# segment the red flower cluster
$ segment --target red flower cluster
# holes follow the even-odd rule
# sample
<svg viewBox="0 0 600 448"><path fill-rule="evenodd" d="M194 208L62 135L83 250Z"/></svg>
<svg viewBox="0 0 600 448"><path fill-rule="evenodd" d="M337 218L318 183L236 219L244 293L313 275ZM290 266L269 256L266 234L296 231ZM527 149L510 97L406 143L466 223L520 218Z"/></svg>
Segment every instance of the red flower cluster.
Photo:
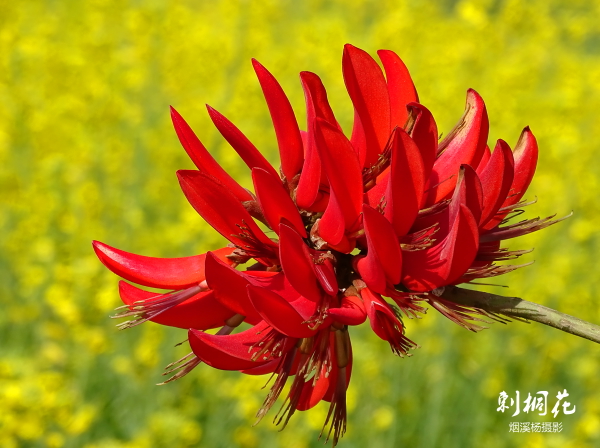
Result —
<svg viewBox="0 0 600 448"><path fill-rule="evenodd" d="M328 102L326 90L318 76L307 71L300 74L307 110L307 131L300 130L289 101L276 79L258 61L252 61L272 118L281 157L279 173L233 123L209 106L207 111L217 128L251 170L255 193L245 190L219 166L175 109L171 115L178 138L198 169L177 172L183 193L199 214L232 244L227 247L192 257L164 259L134 255L94 241L94 248L101 261L116 274L138 285L171 290L159 296L122 281L119 290L125 306L117 317L134 316L120 327L129 328L148 320L188 330L192 353L168 367L177 379L202 362L220 370L237 370L250 375L274 374L275 381L258 415L259 419L272 407L289 378L293 384L275 420L286 423L296 410L308 410L324 399L331 403L326 423L335 445L345 431L346 413L345 396L352 368L352 354L348 328L369 321L372 330L402 357L415 345L405 334L401 313L411 317L426 310L420 305L426 302L457 323L474 331L482 328L474 323L488 313L462 307L440 297L440 287L499 275L520 266L495 265L496 261L515 258L528 251L510 251L500 248L501 241L546 227L556 221L538 218L507 225L508 219L521 213L522 198L533 177L538 155L536 140L528 128L524 129L514 151L500 139L492 152L487 145L489 121L483 100L475 90L468 90L465 113L453 130L439 143L436 124L429 110L418 102L417 93L405 65L393 51L378 51L385 74L371 55L347 44L342 58L343 77L354 108L354 124L350 139L343 133ZM277 238L268 237L255 221L260 221L274 232ZM251 327L237 333L233 332L244 321ZM205 331L220 327L216 335Z"/></svg>

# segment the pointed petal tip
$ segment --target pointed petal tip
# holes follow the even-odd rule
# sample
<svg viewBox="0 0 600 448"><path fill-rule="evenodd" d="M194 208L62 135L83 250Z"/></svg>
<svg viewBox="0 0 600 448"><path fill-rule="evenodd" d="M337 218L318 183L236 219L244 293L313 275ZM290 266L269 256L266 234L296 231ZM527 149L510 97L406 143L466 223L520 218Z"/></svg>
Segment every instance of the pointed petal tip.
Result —
<svg viewBox="0 0 600 448"><path fill-rule="evenodd" d="M107 252L111 252L112 247L106 244L96 240L93 240L92 243L93 248L97 255L101 260L102 262L104 256L108 256Z"/></svg>
<svg viewBox="0 0 600 448"><path fill-rule="evenodd" d="M253 58L251 58L251 62L255 71L255 72L262 71L267 71L267 70L257 59Z"/></svg>
<svg viewBox="0 0 600 448"><path fill-rule="evenodd" d="M197 170L177 170L176 173L176 175L180 183L186 179L190 177L189 176L191 172L195 172Z"/></svg>
<svg viewBox="0 0 600 448"><path fill-rule="evenodd" d="M171 118L173 121L177 119L179 120L183 120L183 118L179 112L172 106L169 106L170 110L170 114Z"/></svg>

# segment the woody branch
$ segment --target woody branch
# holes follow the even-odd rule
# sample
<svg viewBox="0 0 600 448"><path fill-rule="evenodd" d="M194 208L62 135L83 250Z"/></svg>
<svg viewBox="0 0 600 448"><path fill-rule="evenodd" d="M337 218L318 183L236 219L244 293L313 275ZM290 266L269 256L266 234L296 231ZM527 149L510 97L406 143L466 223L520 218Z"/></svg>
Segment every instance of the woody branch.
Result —
<svg viewBox="0 0 600 448"><path fill-rule="evenodd" d="M600 344L600 326L560 312L542 305L515 297L507 297L484 292L466 289L454 286L447 286L441 296L445 299L464 306L479 308L489 312L536 322L544 324Z"/></svg>

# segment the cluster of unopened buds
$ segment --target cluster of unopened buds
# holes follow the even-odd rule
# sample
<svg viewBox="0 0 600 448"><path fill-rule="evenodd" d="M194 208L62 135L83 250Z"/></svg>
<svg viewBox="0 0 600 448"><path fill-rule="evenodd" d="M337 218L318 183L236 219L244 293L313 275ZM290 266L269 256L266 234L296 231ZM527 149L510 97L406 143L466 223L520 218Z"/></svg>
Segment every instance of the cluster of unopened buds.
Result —
<svg viewBox="0 0 600 448"><path fill-rule="evenodd" d="M272 375L272 387L257 415L260 420L274 404L289 380L292 386L274 420L285 425L295 412L308 410L323 400L331 403L324 427L335 445L346 430L346 391L350 381L353 360L348 328L368 322L374 332L390 344L393 353L403 357L417 345L406 336L403 316L412 318L424 313L426 303L463 327L477 332L485 318L503 319L481 309L460 306L442 296L445 287L502 274L521 266L495 264L530 252L501 249L501 241L545 228L557 220L537 218L506 224L531 203L521 200L533 177L538 156L537 142L528 127L524 129L513 152L507 143L499 139L492 152L488 146L488 116L480 94L469 89L464 114L455 127L440 141L432 113L418 101L417 93L405 65L393 51L378 51L383 69L368 53L346 44L342 60L343 78L354 107L354 122L350 139L344 134L328 102L326 90L316 73L300 72L307 113L306 131L301 130L285 93L271 73L254 59L253 64L271 115L282 162L277 171L237 127L210 106L207 111L218 130L251 170L254 192L244 189L216 162L181 116L173 109L171 115L179 140L198 169L177 172L184 195L201 216L231 244L197 256L167 259L135 255L94 241L94 248L101 261L116 274L135 284L169 291L158 295L121 280L119 292L125 304L117 316L132 318L119 326L126 329L147 321L187 329L191 353L168 367L173 376L166 382L182 377L201 363L223 370L236 370L249 375Z"/></svg>

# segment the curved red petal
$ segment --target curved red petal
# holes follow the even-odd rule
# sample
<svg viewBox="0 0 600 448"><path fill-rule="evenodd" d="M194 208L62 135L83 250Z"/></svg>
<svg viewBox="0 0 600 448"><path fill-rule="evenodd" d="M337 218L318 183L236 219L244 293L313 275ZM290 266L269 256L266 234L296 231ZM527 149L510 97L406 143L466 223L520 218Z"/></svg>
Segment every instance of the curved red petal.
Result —
<svg viewBox="0 0 600 448"><path fill-rule="evenodd" d="M144 286L168 289L180 289L197 284L205 280L205 262L206 254L177 258L158 258L138 255L123 251L97 241L92 241L93 248L100 261L109 269L116 274L130 281ZM227 247L214 251L217 257L223 260L227 260L226 256L232 252L233 248Z"/></svg>
<svg viewBox="0 0 600 448"><path fill-rule="evenodd" d="M311 300L316 301L320 300L322 293L316 275L312 266L313 262L307 249L306 245L297 232L285 224L281 224L279 232L280 233L279 252L280 263L286 278L294 288L303 296Z"/></svg>
<svg viewBox="0 0 600 448"><path fill-rule="evenodd" d="M331 190L327 207L322 217L318 222L319 236L328 243L330 247L342 245L345 241L345 237L344 214L341 206L334 191Z"/></svg>
<svg viewBox="0 0 600 448"><path fill-rule="evenodd" d="M363 130L366 142L366 153L364 166L369 167L377 161L379 155L384 149L390 134L390 99L388 93L388 87L382 71L378 64L368 53L349 44L345 44L342 62L343 75L346 87L355 109L360 119L360 124Z"/></svg>
<svg viewBox="0 0 600 448"><path fill-rule="evenodd" d="M270 374L274 373L281 362L281 358L277 358L267 362L267 363L254 367L247 369L241 370L241 373L252 375L261 375Z"/></svg>
<svg viewBox="0 0 600 448"><path fill-rule="evenodd" d="M335 271L332 263L330 259L325 258L324 260L312 262L312 267L315 274L320 285L326 293L333 296L337 295L338 291L338 284Z"/></svg>
<svg viewBox="0 0 600 448"><path fill-rule="evenodd" d="M365 132L361 122L360 117L358 113L355 108L354 115L352 132L351 136L350 141L359 161L359 166L364 167L367 153L367 142Z"/></svg>
<svg viewBox="0 0 600 448"><path fill-rule="evenodd" d="M453 227L452 235L454 242L454 248L449 245L445 246L441 254L442 258L449 260L451 259L451 267L447 276L447 282L452 283L466 272L476 257L479 245L479 236L477 228L477 224L472 214L466 205L461 204L457 219L459 223Z"/></svg>
<svg viewBox="0 0 600 448"><path fill-rule="evenodd" d="M346 231L351 231L356 228L361 210L363 194L362 172L357 157L352 148L350 143L341 131L324 120L317 118L315 129L317 148L331 188L329 203L321 220L320 229L324 231L324 226L329 226L331 221L343 217L342 225ZM330 241L321 234L322 238L336 245L338 241ZM336 228L339 223L332 223Z"/></svg>
<svg viewBox="0 0 600 448"><path fill-rule="evenodd" d="M195 295L183 302L165 311L150 319L150 321L163 325L186 329L192 328L201 330L205 330L219 327L225 325L225 321L232 317L235 313L231 310L220 303L215 297L213 291L205 291ZM119 293L122 300L126 305L134 306L135 302L143 301L149 303L163 295L155 292L142 290L124 281L119 281Z"/></svg>
<svg viewBox="0 0 600 448"><path fill-rule="evenodd" d="M538 155L538 147L536 139L527 126L522 132L513 152L514 166L514 175L511 187L507 197L502 204L500 208L509 207L518 203L523 197L534 175L537 163ZM490 230L497 226L505 217L509 211L498 214L482 227L486 230Z"/></svg>
<svg viewBox="0 0 600 448"><path fill-rule="evenodd" d="M303 147L300 132L296 118L290 103L279 83L269 71L256 60L252 58L252 63L265 97L272 119L278 143L281 162L281 170L288 182L292 180L296 174L298 174L302 168L303 162Z"/></svg>
<svg viewBox="0 0 600 448"><path fill-rule="evenodd" d="M258 201L268 224L275 232L279 232L279 224L283 218L293 226L293 227L302 237L306 238L307 236L302 219L295 205L289 195L284 188L278 177L274 177L262 169L256 168L252 170L252 177Z"/></svg>
<svg viewBox="0 0 600 448"><path fill-rule="evenodd" d="M300 177L296 193L296 202L298 206L303 209L309 210L318 199L319 188L325 179L315 141L314 129L316 117L319 117L339 127L332 110L328 102L326 90L320 79L316 74L309 72L301 72L300 77L305 97L307 116L307 125L305 162Z"/></svg>
<svg viewBox="0 0 600 448"><path fill-rule="evenodd" d="M439 145L438 150L441 154L435 162L428 184L428 194L426 204L431 205L449 196L456 184L458 171L461 164L468 164L472 166L477 166L484 153L488 135L489 125L486 108L482 98L472 89L468 89L465 112L458 124Z"/></svg>
<svg viewBox="0 0 600 448"><path fill-rule="evenodd" d="M410 132L410 136L417 145L420 151L423 162L423 171L425 179L429 179L434 164L437 156L438 148L438 132L436 123L434 118L430 111L424 106L418 103L409 103L407 107L410 113L414 115L415 119L414 123ZM423 196L421 203L422 206L426 197L427 196Z"/></svg>
<svg viewBox="0 0 600 448"><path fill-rule="evenodd" d="M483 204L484 206L480 222L480 226L484 225L494 217L505 200L512 185L514 173L514 164L513 155L511 150L507 143L502 140L498 140L497 144L486 167L483 169L480 176L484 199Z"/></svg>
<svg viewBox="0 0 600 448"><path fill-rule="evenodd" d="M387 283L385 273L375 254L370 252L370 256L368 255L364 257L359 257L356 263L356 268L359 273L361 278L369 287L375 291L385 291Z"/></svg>
<svg viewBox="0 0 600 448"><path fill-rule="evenodd" d="M367 243L368 251L366 259L371 263L379 265L385 274L385 278L390 284L394 285L400 282L402 269L402 255L399 243L392 226L388 220L373 208L365 204L363 206L363 220ZM385 285L381 292L385 293Z"/></svg>
<svg viewBox="0 0 600 448"><path fill-rule="evenodd" d="M517 143L513 154L514 160L514 177L509 196L502 206L507 206L515 204L520 201L530 184L535 172L538 158L538 146L535 137L527 126L522 132L520 137Z"/></svg>
<svg viewBox="0 0 600 448"><path fill-rule="evenodd" d="M173 124L179 139L182 145L195 165L197 166L199 170L217 179L231 191L239 201L247 201L252 199L251 195L232 178L215 160L206 149L187 123L175 109L171 106L171 116Z"/></svg>
<svg viewBox="0 0 600 448"><path fill-rule="evenodd" d="M247 290L251 301L255 308L264 320L276 330L287 336L295 338L304 338L313 336L316 331L308 329L308 324L304 323L306 319L288 302L279 295L262 288L248 285Z"/></svg>
<svg viewBox="0 0 600 448"><path fill-rule="evenodd" d="M345 325L353 325L351 326L359 325L365 322L367 316L364 305L361 299L355 296L342 297L340 308L329 308L328 313L333 319L333 320Z"/></svg>
<svg viewBox="0 0 600 448"><path fill-rule="evenodd" d="M322 399L324 401L331 402L334 398L338 379L341 369L337 365L337 363L334 363L330 375L330 385L328 390L325 395ZM347 391L351 378L352 369L353 361L352 348L350 338L348 338L348 344L347 348L348 352L348 363L344 368L346 375L346 379L345 383Z"/></svg>
<svg viewBox="0 0 600 448"><path fill-rule="evenodd" d="M249 282L242 273L225 264L208 251L206 261L206 280L208 285L215 293L216 299L228 308L245 317L249 323L254 324L261 320L260 316L254 308L247 294L246 288Z"/></svg>
<svg viewBox="0 0 600 448"><path fill-rule="evenodd" d="M477 253L479 236L476 221L466 205L460 203L459 210L447 236L436 245L427 249L418 251L403 251L404 273L402 283L412 291L422 292L427 291L450 284L463 275L472 263Z"/></svg>
<svg viewBox="0 0 600 448"><path fill-rule="evenodd" d="M458 186L460 187L460 194L463 196L459 202L466 205L473 215L476 222L479 223L483 212L484 196L481 182L475 170L469 165L462 165L459 174ZM457 194L456 189L454 194Z"/></svg>
<svg viewBox="0 0 600 448"><path fill-rule="evenodd" d="M277 358L269 361L264 365L245 370L241 370L242 373L252 375L261 375L274 373L276 371L282 360L281 358ZM294 354L294 358L292 362L292 366L290 368L289 375L293 375L297 374L297 373L301 358L301 356L297 354Z"/></svg>
<svg viewBox="0 0 600 448"><path fill-rule="evenodd" d="M424 192L425 182L423 160L418 146L403 129L396 128L393 135L391 157L391 176L388 182L386 194L386 205L384 211L385 216L392 224L397 236L402 237L408 233L418 215Z"/></svg>
<svg viewBox="0 0 600 448"><path fill-rule="evenodd" d="M376 311L378 311L382 313L393 322L399 322L398 319L391 310L389 304L378 294L372 292L369 287L361 290L361 295L363 298L366 312L368 316L370 325L375 334L383 340L388 340L388 336L385 331L380 321L380 318Z"/></svg>
<svg viewBox="0 0 600 448"><path fill-rule="evenodd" d="M477 174L480 175L487 165L491 157L491 151L488 145L486 145L484 152L484 153L481 160L477 166L476 169Z"/></svg>
<svg viewBox="0 0 600 448"><path fill-rule="evenodd" d="M263 337L263 333L268 329L268 325L263 322L258 325L242 332L230 335L215 335L192 329L189 330L188 337L191 348L195 355L202 361L212 367L222 370L241 370L253 368L264 364L268 361L252 361L253 350Z"/></svg>
<svg viewBox="0 0 600 448"><path fill-rule="evenodd" d="M238 154L250 169L257 168L263 169L276 179L279 179L279 174L259 151L250 141L235 125L219 112L210 106L206 105L210 117L213 122L221 134Z"/></svg>
<svg viewBox="0 0 600 448"><path fill-rule="evenodd" d="M379 50L377 53L384 67L390 104L390 118L391 128L404 126L408 118L407 105L412 102L418 102L418 95L410 74L406 66L397 54L390 50Z"/></svg>
<svg viewBox="0 0 600 448"><path fill-rule="evenodd" d="M328 370L327 372L328 367L324 365L320 373L318 380L314 383L312 378L305 382L296 408L301 411L305 411L310 409L317 405L325 396L330 386L331 379Z"/></svg>
<svg viewBox="0 0 600 448"><path fill-rule="evenodd" d="M262 272L262 274L270 274L268 275L260 275L261 271L246 271L242 273L245 279L249 281L250 284L266 289L279 295L289 302L293 302L297 300L301 297L300 293L291 285L284 272Z"/></svg>
<svg viewBox="0 0 600 448"><path fill-rule="evenodd" d="M244 248L250 244L249 240L240 236L245 229L253 235L256 244L264 245L268 248L277 247L255 223L253 219L240 202L230 193L228 189L215 179L200 172L188 170L179 170L177 174L181 187L187 199L197 212L214 228L223 236L236 245Z"/></svg>

